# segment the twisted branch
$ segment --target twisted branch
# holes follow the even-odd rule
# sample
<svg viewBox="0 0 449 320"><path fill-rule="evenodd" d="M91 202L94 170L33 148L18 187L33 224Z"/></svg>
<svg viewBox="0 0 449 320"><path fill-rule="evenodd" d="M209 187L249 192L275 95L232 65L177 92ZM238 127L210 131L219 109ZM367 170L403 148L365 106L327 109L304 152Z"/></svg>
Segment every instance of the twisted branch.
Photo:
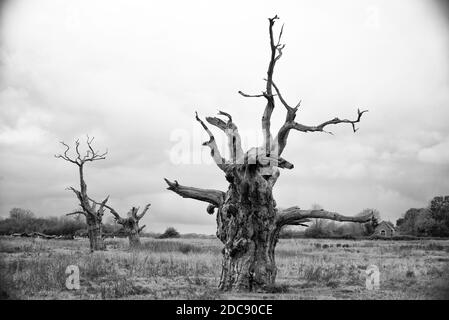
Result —
<svg viewBox="0 0 449 320"><path fill-rule="evenodd" d="M210 137L209 141L204 142L202 145L204 146L208 146L211 150L211 156L218 167L222 170L226 172L227 167L227 163L226 159L222 157L216 142L214 136L207 126L205 124L199 117L197 112L195 112L195 116L196 120L200 123L209 136Z"/></svg>
<svg viewBox="0 0 449 320"><path fill-rule="evenodd" d="M316 126L309 126L298 123L292 120L287 120L283 126L281 127L275 140L277 143L277 151L278 155L281 155L287 144L287 140L289 132L293 129L298 131L305 132L325 132L330 134L334 134L332 132L324 130L326 126L330 125L334 125L342 123L350 123L355 133L358 130L355 126L356 123L360 122L361 118L364 113L368 112L368 110L361 111L358 108L357 113L357 118L354 120L344 119L340 119L337 117L331 120L322 123Z"/></svg>
<svg viewBox="0 0 449 320"><path fill-rule="evenodd" d="M216 207L220 207L224 201L225 193L221 191L212 189L203 189L192 187L183 186L179 184L176 180L172 182L165 178L164 179L166 183L170 186L167 189L172 191L185 198L189 198L207 202L211 204Z"/></svg>
<svg viewBox="0 0 449 320"><path fill-rule="evenodd" d="M215 117L206 117L206 121L222 130L226 135L228 139L228 146L230 153L231 162L236 164L237 159L241 158L243 154L243 150L241 144L241 138L236 125L232 120L232 116L228 113L219 110L218 114L225 116L229 119L225 122L219 118Z"/></svg>
<svg viewBox="0 0 449 320"><path fill-rule="evenodd" d="M79 139L75 140L75 149L76 155L73 157L67 154L70 150L70 146L63 141L59 142L66 148L63 154L57 154L53 155L57 158L60 158L64 160L75 164L80 167L84 165L84 163L88 161L92 162L93 161L102 160L106 159L106 154L107 156L108 150L102 154L98 151L94 151L92 144L94 137L91 138L87 135L86 143L88 148L85 155L82 157L79 149L80 145Z"/></svg>

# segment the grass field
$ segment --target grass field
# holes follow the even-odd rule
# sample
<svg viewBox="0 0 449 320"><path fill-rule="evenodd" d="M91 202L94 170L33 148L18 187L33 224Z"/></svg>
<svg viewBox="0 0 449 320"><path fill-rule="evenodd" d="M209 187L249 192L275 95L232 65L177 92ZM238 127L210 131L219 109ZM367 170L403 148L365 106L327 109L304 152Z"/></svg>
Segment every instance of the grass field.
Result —
<svg viewBox="0 0 449 320"><path fill-rule="evenodd" d="M50 240L2 237L0 241L0 298L19 299L449 299L449 240L391 241L373 241L294 239L280 240L276 250L276 259L278 270L276 285L272 293L224 293L217 290L221 267L221 243L216 239L181 239L159 240L147 238L143 240L142 248L138 250L128 250L128 239L107 239L108 251L89 253L87 240ZM370 264L376 264L380 271L380 289L372 291L365 289L365 269ZM78 265L80 272L80 290L68 290L65 286L66 277L65 270L68 265Z"/></svg>

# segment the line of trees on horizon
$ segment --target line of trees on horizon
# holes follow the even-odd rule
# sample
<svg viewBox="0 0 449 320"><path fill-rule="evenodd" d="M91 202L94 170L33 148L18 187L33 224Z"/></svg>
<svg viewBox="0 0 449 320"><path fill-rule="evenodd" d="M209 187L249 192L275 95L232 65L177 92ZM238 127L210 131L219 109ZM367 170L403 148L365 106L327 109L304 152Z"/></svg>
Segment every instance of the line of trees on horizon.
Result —
<svg viewBox="0 0 449 320"><path fill-rule="evenodd" d="M49 235L65 236L66 235L75 235L87 229L87 225L80 215L55 217L56 216L46 217L36 217L34 213L31 210L19 208L14 208L10 210L8 218L0 220L0 235L10 235L16 233L28 233L37 232ZM105 224L104 225L106 233L115 233L121 228L112 221Z"/></svg>
<svg viewBox="0 0 449 320"><path fill-rule="evenodd" d="M432 199L427 207L423 208L411 208L400 218L396 221L397 229L401 234L416 236L448 237L449 237L449 196L437 196Z"/></svg>
<svg viewBox="0 0 449 320"><path fill-rule="evenodd" d="M43 217L39 218L30 210L19 208L12 208L7 219L0 219L0 235L10 235L16 233L24 233L39 232L44 234L61 236L83 234L87 228L87 224L81 216ZM449 237L449 196L435 196L426 208L412 208L406 211L401 218L397 219L396 226L391 222L386 220L399 234L420 237ZM381 220L380 212L375 209L365 209L356 216L362 216L370 212L374 213L375 220L363 224L343 223L321 219L314 219L308 227L302 231L286 228L281 232L281 238L300 238L353 237L367 237L372 235L377 225ZM105 234L113 234L117 236L127 236L121 234L122 226L118 225L111 216L103 225ZM182 236L174 227L168 227L164 233L142 233L143 236L158 238L174 238ZM319 209L320 205L314 205L312 209Z"/></svg>
<svg viewBox="0 0 449 320"><path fill-rule="evenodd" d="M17 233L29 233L38 232L46 235L67 236L83 235L87 234L87 224L81 215L64 216L58 217L54 216L46 217L36 217L32 210L18 208L11 209L7 218L0 219L0 235L11 235ZM114 217L109 217L103 224L103 230L105 235L112 235L122 237L128 237L122 226L114 221ZM142 236L164 239L169 238L177 238L182 236L174 227L167 227L163 234L150 232L146 233L142 233Z"/></svg>

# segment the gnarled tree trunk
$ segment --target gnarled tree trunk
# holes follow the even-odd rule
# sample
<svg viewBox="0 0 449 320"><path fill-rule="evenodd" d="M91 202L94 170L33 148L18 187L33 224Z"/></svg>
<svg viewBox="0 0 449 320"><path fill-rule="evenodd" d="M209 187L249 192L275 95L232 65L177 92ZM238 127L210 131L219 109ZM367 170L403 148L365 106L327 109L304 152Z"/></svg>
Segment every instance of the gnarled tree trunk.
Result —
<svg viewBox="0 0 449 320"><path fill-rule="evenodd" d="M373 214L368 214L361 217L349 217L322 210L304 210L294 207L281 211L277 209L272 190L280 174L279 169L292 169L294 165L280 156L286 147L288 137L291 130L303 132L325 132L326 126L344 123L351 124L353 131L357 131L355 125L366 111L358 111L356 120L334 118L315 126L304 125L294 121L300 102L294 108L287 104L273 80L273 73L276 62L281 58L284 45L280 44L283 27L276 43L273 34L273 26L278 17L269 19L269 30L271 54L267 73L266 90L261 94L251 95L238 91L244 97L262 97L266 99L266 104L261 121L264 140L262 146L243 152L237 127L228 113L219 110L219 115L227 117L227 121L214 117L207 117L206 121L224 132L227 136L230 159L223 158L217 146L214 135L196 113L196 118L209 136L209 140L202 144L210 148L212 157L219 169L223 171L229 184L227 192L183 186L176 181L172 182L166 179L169 189L185 198L190 198L210 203L206 211L210 214L216 212L217 228L217 236L224 245L221 276L219 286L223 290L232 290L255 291L265 290L274 285L276 276L275 249L281 229L286 225L304 225L311 218L316 218L363 223L373 219ZM271 115L275 106L275 95L288 112L285 121L274 138L271 133Z"/></svg>
<svg viewBox="0 0 449 320"><path fill-rule="evenodd" d="M236 170L230 176L232 181L226 194L223 204L217 213L217 237L224 243L222 271L219 287L225 290L235 288L246 291L257 290L273 284L276 274L276 269L274 259L274 254L270 254L270 248L275 248L269 243L278 240L273 237L275 231L273 227L276 215L271 186L259 173L256 165L247 165L242 171Z"/></svg>
<svg viewBox="0 0 449 320"><path fill-rule="evenodd" d="M102 222L97 220L95 217L88 216L86 220L87 220L87 226L88 236L90 244L90 250L93 251L105 250L106 248L102 234Z"/></svg>

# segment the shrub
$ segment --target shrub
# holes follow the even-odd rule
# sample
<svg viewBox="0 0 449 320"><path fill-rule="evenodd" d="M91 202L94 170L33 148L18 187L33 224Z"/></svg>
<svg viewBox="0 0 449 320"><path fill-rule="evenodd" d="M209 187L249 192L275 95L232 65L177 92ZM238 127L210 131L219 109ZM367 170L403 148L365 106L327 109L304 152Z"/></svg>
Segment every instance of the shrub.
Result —
<svg viewBox="0 0 449 320"><path fill-rule="evenodd" d="M174 228L172 227L168 227L163 234L158 237L159 239L174 238L179 238L180 236L179 232Z"/></svg>

